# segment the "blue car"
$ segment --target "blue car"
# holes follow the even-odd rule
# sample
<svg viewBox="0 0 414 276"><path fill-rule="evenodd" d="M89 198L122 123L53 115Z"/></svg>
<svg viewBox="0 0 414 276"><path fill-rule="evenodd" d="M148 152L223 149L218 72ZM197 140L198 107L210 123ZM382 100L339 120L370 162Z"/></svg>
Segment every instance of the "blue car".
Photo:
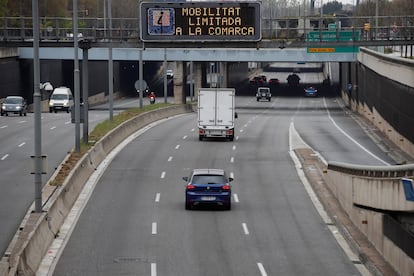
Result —
<svg viewBox="0 0 414 276"><path fill-rule="evenodd" d="M305 93L305 96L311 96L316 97L317 95L317 89L311 86L309 87L308 87L304 89Z"/></svg>
<svg viewBox="0 0 414 276"><path fill-rule="evenodd" d="M194 169L189 177L183 177L183 180L187 182L185 193L185 209L188 210L195 206L203 204L213 204L223 206L227 210L231 210L231 187L230 183L234 179L227 176L224 170L220 169Z"/></svg>

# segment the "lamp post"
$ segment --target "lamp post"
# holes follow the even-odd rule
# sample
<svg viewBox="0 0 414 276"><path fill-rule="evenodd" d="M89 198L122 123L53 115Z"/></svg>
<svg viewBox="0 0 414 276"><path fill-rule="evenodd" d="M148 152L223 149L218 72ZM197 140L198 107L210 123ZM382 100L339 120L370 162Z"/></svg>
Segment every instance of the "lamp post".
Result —
<svg viewBox="0 0 414 276"><path fill-rule="evenodd" d="M74 75L75 107L75 152L80 153L80 72L79 68L78 45L78 0L73 0L73 28L74 50Z"/></svg>
<svg viewBox="0 0 414 276"><path fill-rule="evenodd" d="M39 13L38 0L32 0L33 33L33 45L34 57L33 61L34 79L34 92L33 96L34 108L34 169L33 171L35 179L35 212L40 213L42 210L42 196L41 192L42 180L42 159L41 161L42 156L41 151L42 153L41 126L41 105L40 82L40 73L39 50Z"/></svg>
<svg viewBox="0 0 414 276"><path fill-rule="evenodd" d="M112 40L112 1L108 0L108 8L109 28L109 38L108 59L108 85L109 93L108 97L109 103L109 119L112 124L113 121L113 94L114 90L113 85L113 57L112 44L111 46Z"/></svg>

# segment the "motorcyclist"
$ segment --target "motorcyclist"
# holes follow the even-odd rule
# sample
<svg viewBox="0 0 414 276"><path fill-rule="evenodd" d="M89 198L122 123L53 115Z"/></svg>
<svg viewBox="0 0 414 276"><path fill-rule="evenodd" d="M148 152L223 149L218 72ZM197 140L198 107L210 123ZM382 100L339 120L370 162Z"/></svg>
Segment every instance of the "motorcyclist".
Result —
<svg viewBox="0 0 414 276"><path fill-rule="evenodd" d="M148 99L149 98L151 103L154 103L155 101L156 96L155 92L151 91L148 95Z"/></svg>
<svg viewBox="0 0 414 276"><path fill-rule="evenodd" d="M154 97L155 99L156 95L155 92L151 91L148 96L149 98Z"/></svg>

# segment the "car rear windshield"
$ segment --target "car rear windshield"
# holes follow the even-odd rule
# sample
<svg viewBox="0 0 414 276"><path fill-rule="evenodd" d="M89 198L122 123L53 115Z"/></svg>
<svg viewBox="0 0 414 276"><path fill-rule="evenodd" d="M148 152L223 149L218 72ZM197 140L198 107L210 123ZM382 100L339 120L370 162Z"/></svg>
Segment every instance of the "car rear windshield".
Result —
<svg viewBox="0 0 414 276"><path fill-rule="evenodd" d="M194 175L192 181L193 184L222 184L227 182L225 177L222 175Z"/></svg>

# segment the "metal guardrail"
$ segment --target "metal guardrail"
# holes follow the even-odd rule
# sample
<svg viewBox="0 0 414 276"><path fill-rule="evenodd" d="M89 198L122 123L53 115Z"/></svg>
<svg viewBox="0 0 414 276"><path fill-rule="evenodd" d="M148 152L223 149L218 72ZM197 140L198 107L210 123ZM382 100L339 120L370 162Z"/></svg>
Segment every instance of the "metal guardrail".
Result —
<svg viewBox="0 0 414 276"><path fill-rule="evenodd" d="M348 45L352 42L352 45L401 45L414 44L414 14L413 16L347 17L290 17L274 19L262 19L262 40L267 41L282 41L285 46L305 46L310 43L314 44ZM80 38L96 43L120 42L129 43L141 43L139 22L139 18L112 18L112 28L109 28L109 22L107 18L93 18L85 17L79 19L78 29ZM29 42L33 41L32 17L3 17L0 21L0 42ZM62 17L40 17L40 42L68 42L73 41L72 18ZM346 42L340 35L344 32L350 32L354 34ZM329 39L325 39L324 32L335 32L336 36L331 35ZM309 34L319 32L320 36L312 35L312 41L309 41ZM186 43L181 43L185 48Z"/></svg>

